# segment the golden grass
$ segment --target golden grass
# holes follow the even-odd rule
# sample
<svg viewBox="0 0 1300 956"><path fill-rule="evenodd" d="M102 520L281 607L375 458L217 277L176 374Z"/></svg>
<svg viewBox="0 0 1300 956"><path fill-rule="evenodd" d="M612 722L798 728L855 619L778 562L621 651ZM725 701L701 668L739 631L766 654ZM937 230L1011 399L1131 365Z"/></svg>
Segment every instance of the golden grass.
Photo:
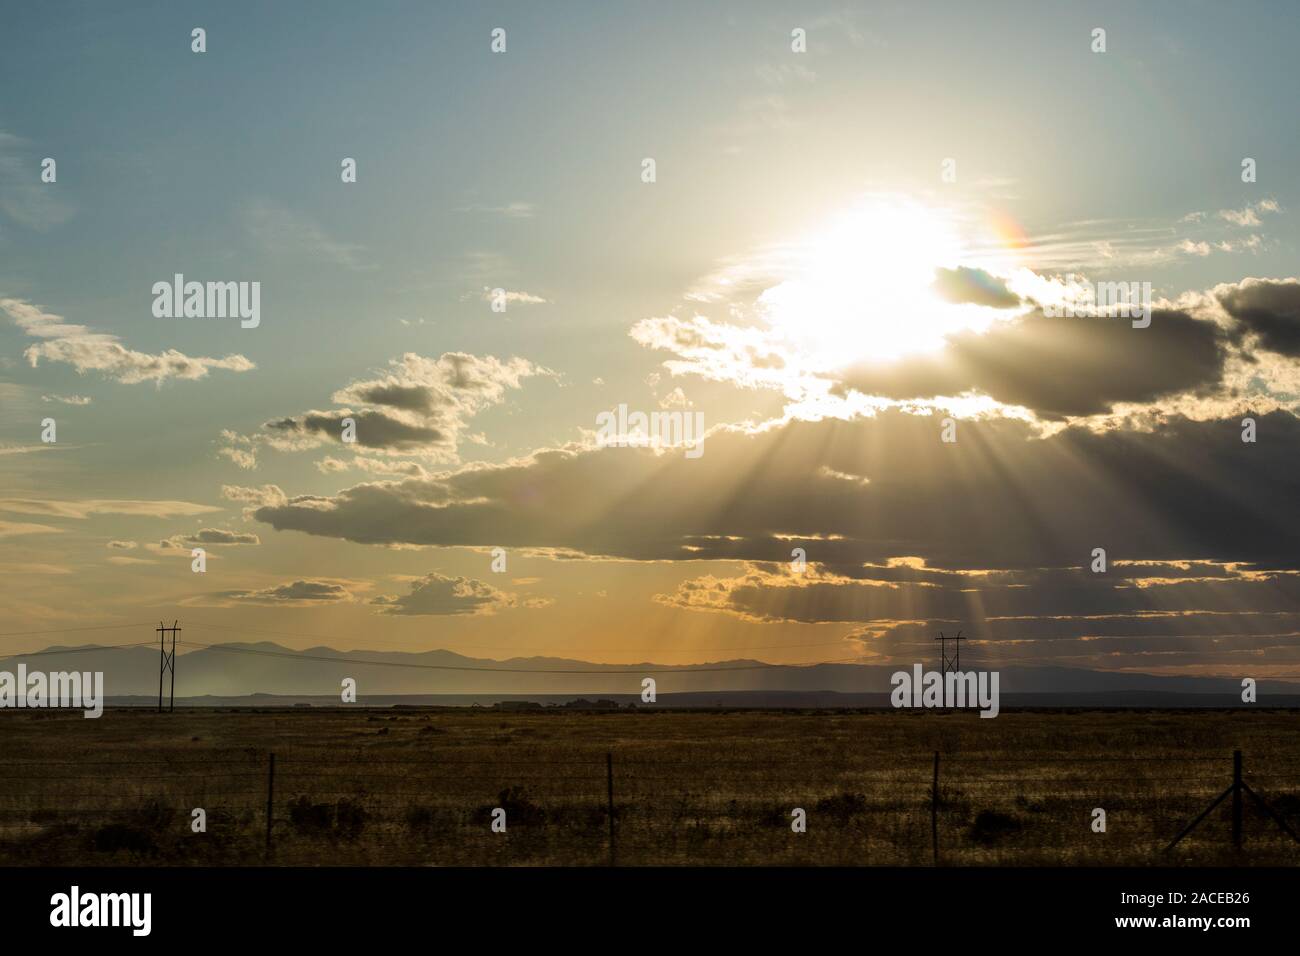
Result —
<svg viewBox="0 0 1300 956"><path fill-rule="evenodd" d="M184 709L171 715L118 709L92 721L76 713L0 712L5 783L0 784L0 863L58 865L213 864L603 865L609 861L606 754L613 753L617 856L619 865L929 865L932 860L930 806L934 750L941 753L939 832L941 861L947 865L1287 864L1300 860L1299 847L1247 803L1245 853L1230 848L1227 802L1173 853L1161 853L1168 841L1231 782L1231 750L1245 751L1246 780L1300 830L1300 743L1296 713L1276 710L1206 712L1005 712L993 721L968 713L738 712L502 713L489 710L302 710L226 711ZM276 752L273 855L264 852L268 752ZM507 833L490 832L490 813L498 805L507 809ZM791 832L791 809L807 811L807 833ZM207 833L191 832L191 810L206 809ZM1094 807L1107 811L1107 833L1091 832Z"/></svg>

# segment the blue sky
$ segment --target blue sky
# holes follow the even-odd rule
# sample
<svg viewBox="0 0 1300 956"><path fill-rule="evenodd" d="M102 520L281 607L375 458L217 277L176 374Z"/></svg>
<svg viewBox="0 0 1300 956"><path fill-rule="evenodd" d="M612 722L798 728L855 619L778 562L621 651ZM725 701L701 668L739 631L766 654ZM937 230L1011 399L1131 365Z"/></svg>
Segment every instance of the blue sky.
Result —
<svg viewBox="0 0 1300 956"><path fill-rule="evenodd" d="M322 4L40 4L7 13L0 57L0 298L13 306L0 320L0 481L19 509L0 514L5 569L44 568L5 609L17 627L156 617L180 606L223 622L352 636L363 647L380 616L404 640L465 650L504 634L533 634L529 647L620 659L613 632L635 611L634 643L690 658L692 646L848 643L851 653L896 655L891 635L934 622L782 612L794 589L769 565L796 523L811 542L846 534L811 506L748 524L737 502L764 478L719 464L738 487L722 494L717 475L664 496L712 500L716 513L665 516L685 550L664 554L643 540L622 549L591 530L605 520L560 497L543 510L568 519L545 527L528 514L409 535L311 527L279 498L222 491L270 487L335 503L370 482L431 509L447 502L401 480L469 487L483 466L506 467L548 448L602 462L618 451L591 449L595 415L620 403L648 411L691 408L716 427L775 447L755 468L831 420L869 435L900 416L975 415L1032 429L1022 440L1143 430L1153 418L1235 422L1246 408L1293 417L1298 377L1291 355L1260 347L1259 299L1285 322L1296 258L1295 15L1286 4L789 4ZM1149 355L1151 388L1105 373L1080 395L1050 395L1012 367L993 380L956 346L895 365L910 343L1009 330L1007 339L974 339L1016 364L1017 333L1068 273L1094 280L1146 280L1174 319ZM453 411L427 420L456 433L449 447L349 449L301 427L309 412L355 407L368 382L438 389ZM143 356L244 357L256 368L138 382L47 356L33 366L27 351L40 337L13 315L23 307L109 337ZM192 279L261 282L262 323L154 318L150 286L179 272ZM850 590L863 565L918 557L965 573L1035 563L1030 554L983 562L897 539L819 564L827 589ZM935 306L889 278L977 268L1021 303L1013 314L972 302ZM156 549L206 528L258 535L258 545L222 549L203 579ZM1213 540L1198 552L1133 548L1132 560L1274 561L1241 541ZM548 480L525 464L470 509L528 507ZM446 355L471 356L491 395L471 399L451 381ZM507 579L489 572L487 550L499 543L517 556ZM293 420L303 448L285 449L267 422ZM811 483L855 474L814 459L805 463ZM126 514L58 502L153 501ZM752 585L776 603L760 614L736 596ZM45 416L58 419L58 447L36 447ZM520 296L496 314L482 292L498 287ZM408 592L431 599L424 609L373 600ZM623 474L630 496L667 478ZM746 550L699 545L733 538L768 543ZM1184 666L1213 669L1225 662L1190 651ZM39 182L42 158L57 159L57 183ZM358 182L340 182L342 158L357 159ZM207 30L207 53L190 51L192 28ZM1241 182L1242 157L1257 160L1257 182ZM488 49L493 28L507 30L507 52ZM807 53L791 51L793 28L807 30ZM1249 276L1280 283L1231 294ZM1106 53L1091 52L1093 28L1106 29ZM692 581L718 600L701 613ZM382 519L414 527L428 511ZM641 181L643 158L656 160L655 182ZM944 159L956 159L956 182L940 179ZM835 647L788 657L816 661Z"/></svg>

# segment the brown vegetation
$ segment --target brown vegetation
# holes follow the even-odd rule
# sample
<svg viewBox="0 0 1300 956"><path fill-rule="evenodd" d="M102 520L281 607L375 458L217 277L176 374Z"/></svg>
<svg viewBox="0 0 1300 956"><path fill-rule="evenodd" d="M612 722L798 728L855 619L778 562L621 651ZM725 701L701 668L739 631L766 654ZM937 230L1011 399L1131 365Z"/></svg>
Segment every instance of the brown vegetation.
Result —
<svg viewBox="0 0 1300 956"><path fill-rule="evenodd" d="M603 865L609 861L606 754L612 754L617 862L621 865L777 864L928 865L932 862L930 806L934 750L941 753L938 823L941 860L946 865L1100 865L1293 863L1300 849L1247 802L1245 851L1238 857L1230 848L1227 802L1166 858L1163 846L1231 782L1231 750L1245 751L1246 781L1300 829L1300 737L1294 712L1005 712L993 721L969 713L677 712L642 709L632 712L417 710L110 711L97 721L66 713L0 712L6 778L0 786L0 864L148 865L227 864ZM273 853L265 850L268 752L275 752ZM807 811L807 833L791 832L792 809ZM1093 808L1107 811L1107 833L1091 832ZM507 832L491 832L492 810L506 809ZM191 830L193 808L206 810L207 833Z"/></svg>

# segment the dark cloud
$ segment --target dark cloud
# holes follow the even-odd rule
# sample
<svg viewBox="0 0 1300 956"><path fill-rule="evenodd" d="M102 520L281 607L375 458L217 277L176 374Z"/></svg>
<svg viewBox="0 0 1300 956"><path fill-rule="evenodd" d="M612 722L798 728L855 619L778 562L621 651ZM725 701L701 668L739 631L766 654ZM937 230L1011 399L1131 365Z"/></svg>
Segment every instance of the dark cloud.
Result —
<svg viewBox="0 0 1300 956"><path fill-rule="evenodd" d="M1214 289L1215 296L1229 315L1240 323L1244 330L1257 336L1259 348L1293 358L1300 358L1300 279L1275 280L1248 278L1234 285L1220 285Z"/></svg>
<svg viewBox="0 0 1300 956"><path fill-rule="evenodd" d="M800 575L781 565L754 565L733 579L705 576L682 582L673 593L656 596L659 603L688 610L721 612L754 622L857 625L847 636L870 657L900 661L933 659L935 635L963 630L968 640L962 660L984 663L1051 663L1102 668L1167 666L1171 660L1237 673L1257 673L1266 655L1268 667L1300 664L1300 572L1255 572L1244 568L1196 562L1215 576L1196 580L1125 579L1114 566L1101 575L1082 568L1034 569L1010 572L934 572L923 575L945 583L879 583L893 569L867 568L860 579L845 578L811 567Z"/></svg>
<svg viewBox="0 0 1300 956"><path fill-rule="evenodd" d="M432 390L426 386L381 383L354 387L354 392L359 402L371 405L386 406L408 411L427 412L434 406Z"/></svg>
<svg viewBox="0 0 1300 956"><path fill-rule="evenodd" d="M783 567L753 568L745 576L729 579L707 577L684 582L674 594L660 597L665 604L703 609L724 610L755 619L804 623L933 620L973 622L994 619L1059 620L1072 622L1061 636L1091 634L1095 625L1085 617L1120 616L1129 621L1122 633L1141 634L1145 629L1140 620L1164 620L1166 632L1175 617L1248 609L1252 615L1300 615L1300 574L1288 570L1256 574L1241 572L1212 580L1146 581L1140 586L1112 572L1095 573L1089 568L1028 569L989 576L977 573L949 573L943 586L914 582L884 584L877 580L829 575L814 567L800 577ZM1185 633L1188 625L1173 623Z"/></svg>
<svg viewBox="0 0 1300 956"><path fill-rule="evenodd" d="M501 403L529 377L555 374L520 358L507 359L450 352L433 359L410 352L389 362L387 370L376 378L354 381L333 393L332 400L345 407L324 411L315 410L267 421L260 432L246 436L230 430L222 433L228 445L219 452L244 468L256 467L256 449L265 445L288 451L317 447L323 439L342 442L342 420L352 418L356 424L356 446L396 453L427 456L454 462L458 443L469 419L485 409Z"/></svg>
<svg viewBox="0 0 1300 956"><path fill-rule="evenodd" d="M333 604L352 600L352 595L344 586L335 582L318 580L297 580L292 582L268 588L251 590L237 590L220 592L214 596L221 599L256 604L281 605Z"/></svg>
<svg viewBox="0 0 1300 956"><path fill-rule="evenodd" d="M489 613L502 606L515 606L516 600L514 596L477 580L463 577L450 577L432 572L412 583L409 594L401 596L379 596L369 603L380 607L383 613L402 615L461 615Z"/></svg>
<svg viewBox="0 0 1300 956"><path fill-rule="evenodd" d="M182 536L182 540L187 543L196 544L257 545L261 543L257 534L236 532L223 529L205 528L195 533Z"/></svg>
<svg viewBox="0 0 1300 956"><path fill-rule="evenodd" d="M955 269L937 268L933 287L939 295L948 301L959 304L966 303L998 308L1013 308L1021 303L1020 297L1008 289L1005 281L981 269L960 267Z"/></svg>
<svg viewBox="0 0 1300 956"><path fill-rule="evenodd" d="M414 424L391 416L379 410L365 409L355 412L346 410L328 412L310 411L302 415L267 422L263 427L270 432L323 436L342 443L343 420L350 417L355 423L355 443L362 447L400 451L417 451L431 447L454 446L452 436L443 429L433 425Z"/></svg>
<svg viewBox="0 0 1300 956"><path fill-rule="evenodd" d="M1048 317L1037 311L996 325L984 333L964 332L950 336L942 352L895 362L854 366L840 373L835 388L840 395L852 390L893 399L921 399L979 391L1003 403L1027 407L1042 417L1054 419L1108 412L1120 402L1145 403L1174 394L1211 388L1221 381L1226 355L1226 336L1216 324L1176 310L1154 310L1149 328L1133 328L1129 319L1106 317Z"/></svg>
<svg viewBox="0 0 1300 956"><path fill-rule="evenodd" d="M369 543L549 549L641 560L729 559L789 562L792 547L804 547L811 561L843 566L917 555L932 568L1001 569L1083 566L1094 547L1105 547L1110 560L1249 562L1261 568L1296 567L1300 478L1293 465L1300 421L1285 412L1258 417L1259 442L1243 444L1238 420L1196 422L1173 416L1152 432L1066 428L1044 439L1025 423L1009 419L960 421L955 444L940 442L940 417L889 411L869 420L793 422L755 434L721 430L710 435L699 459L632 448L544 451L521 463L467 468L430 479L362 483L330 496L304 496L254 510L255 518L276 528ZM865 481L841 481L835 474L861 476Z"/></svg>

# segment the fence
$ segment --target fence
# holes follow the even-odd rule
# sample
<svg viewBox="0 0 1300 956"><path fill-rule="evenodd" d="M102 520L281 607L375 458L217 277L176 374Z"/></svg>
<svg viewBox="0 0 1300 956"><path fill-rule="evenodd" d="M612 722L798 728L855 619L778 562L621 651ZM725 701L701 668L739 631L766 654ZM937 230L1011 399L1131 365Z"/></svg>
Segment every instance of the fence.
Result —
<svg viewBox="0 0 1300 956"><path fill-rule="evenodd" d="M217 751L202 759L125 760L106 758L4 761L8 776L0 787L0 863L380 864L838 864L842 865L1141 864L1160 861L1294 863L1300 849L1288 820L1300 816L1300 765L1290 756L1257 773L1229 755L1081 757L1040 754L919 754L913 759L856 761L719 759L622 756L615 752L548 759L534 756L482 759L449 751L418 756L301 749ZM1094 832L1094 809L1106 811L1106 832ZM806 832L793 830L796 808L806 815ZM504 831L492 827L497 809L504 810Z"/></svg>

